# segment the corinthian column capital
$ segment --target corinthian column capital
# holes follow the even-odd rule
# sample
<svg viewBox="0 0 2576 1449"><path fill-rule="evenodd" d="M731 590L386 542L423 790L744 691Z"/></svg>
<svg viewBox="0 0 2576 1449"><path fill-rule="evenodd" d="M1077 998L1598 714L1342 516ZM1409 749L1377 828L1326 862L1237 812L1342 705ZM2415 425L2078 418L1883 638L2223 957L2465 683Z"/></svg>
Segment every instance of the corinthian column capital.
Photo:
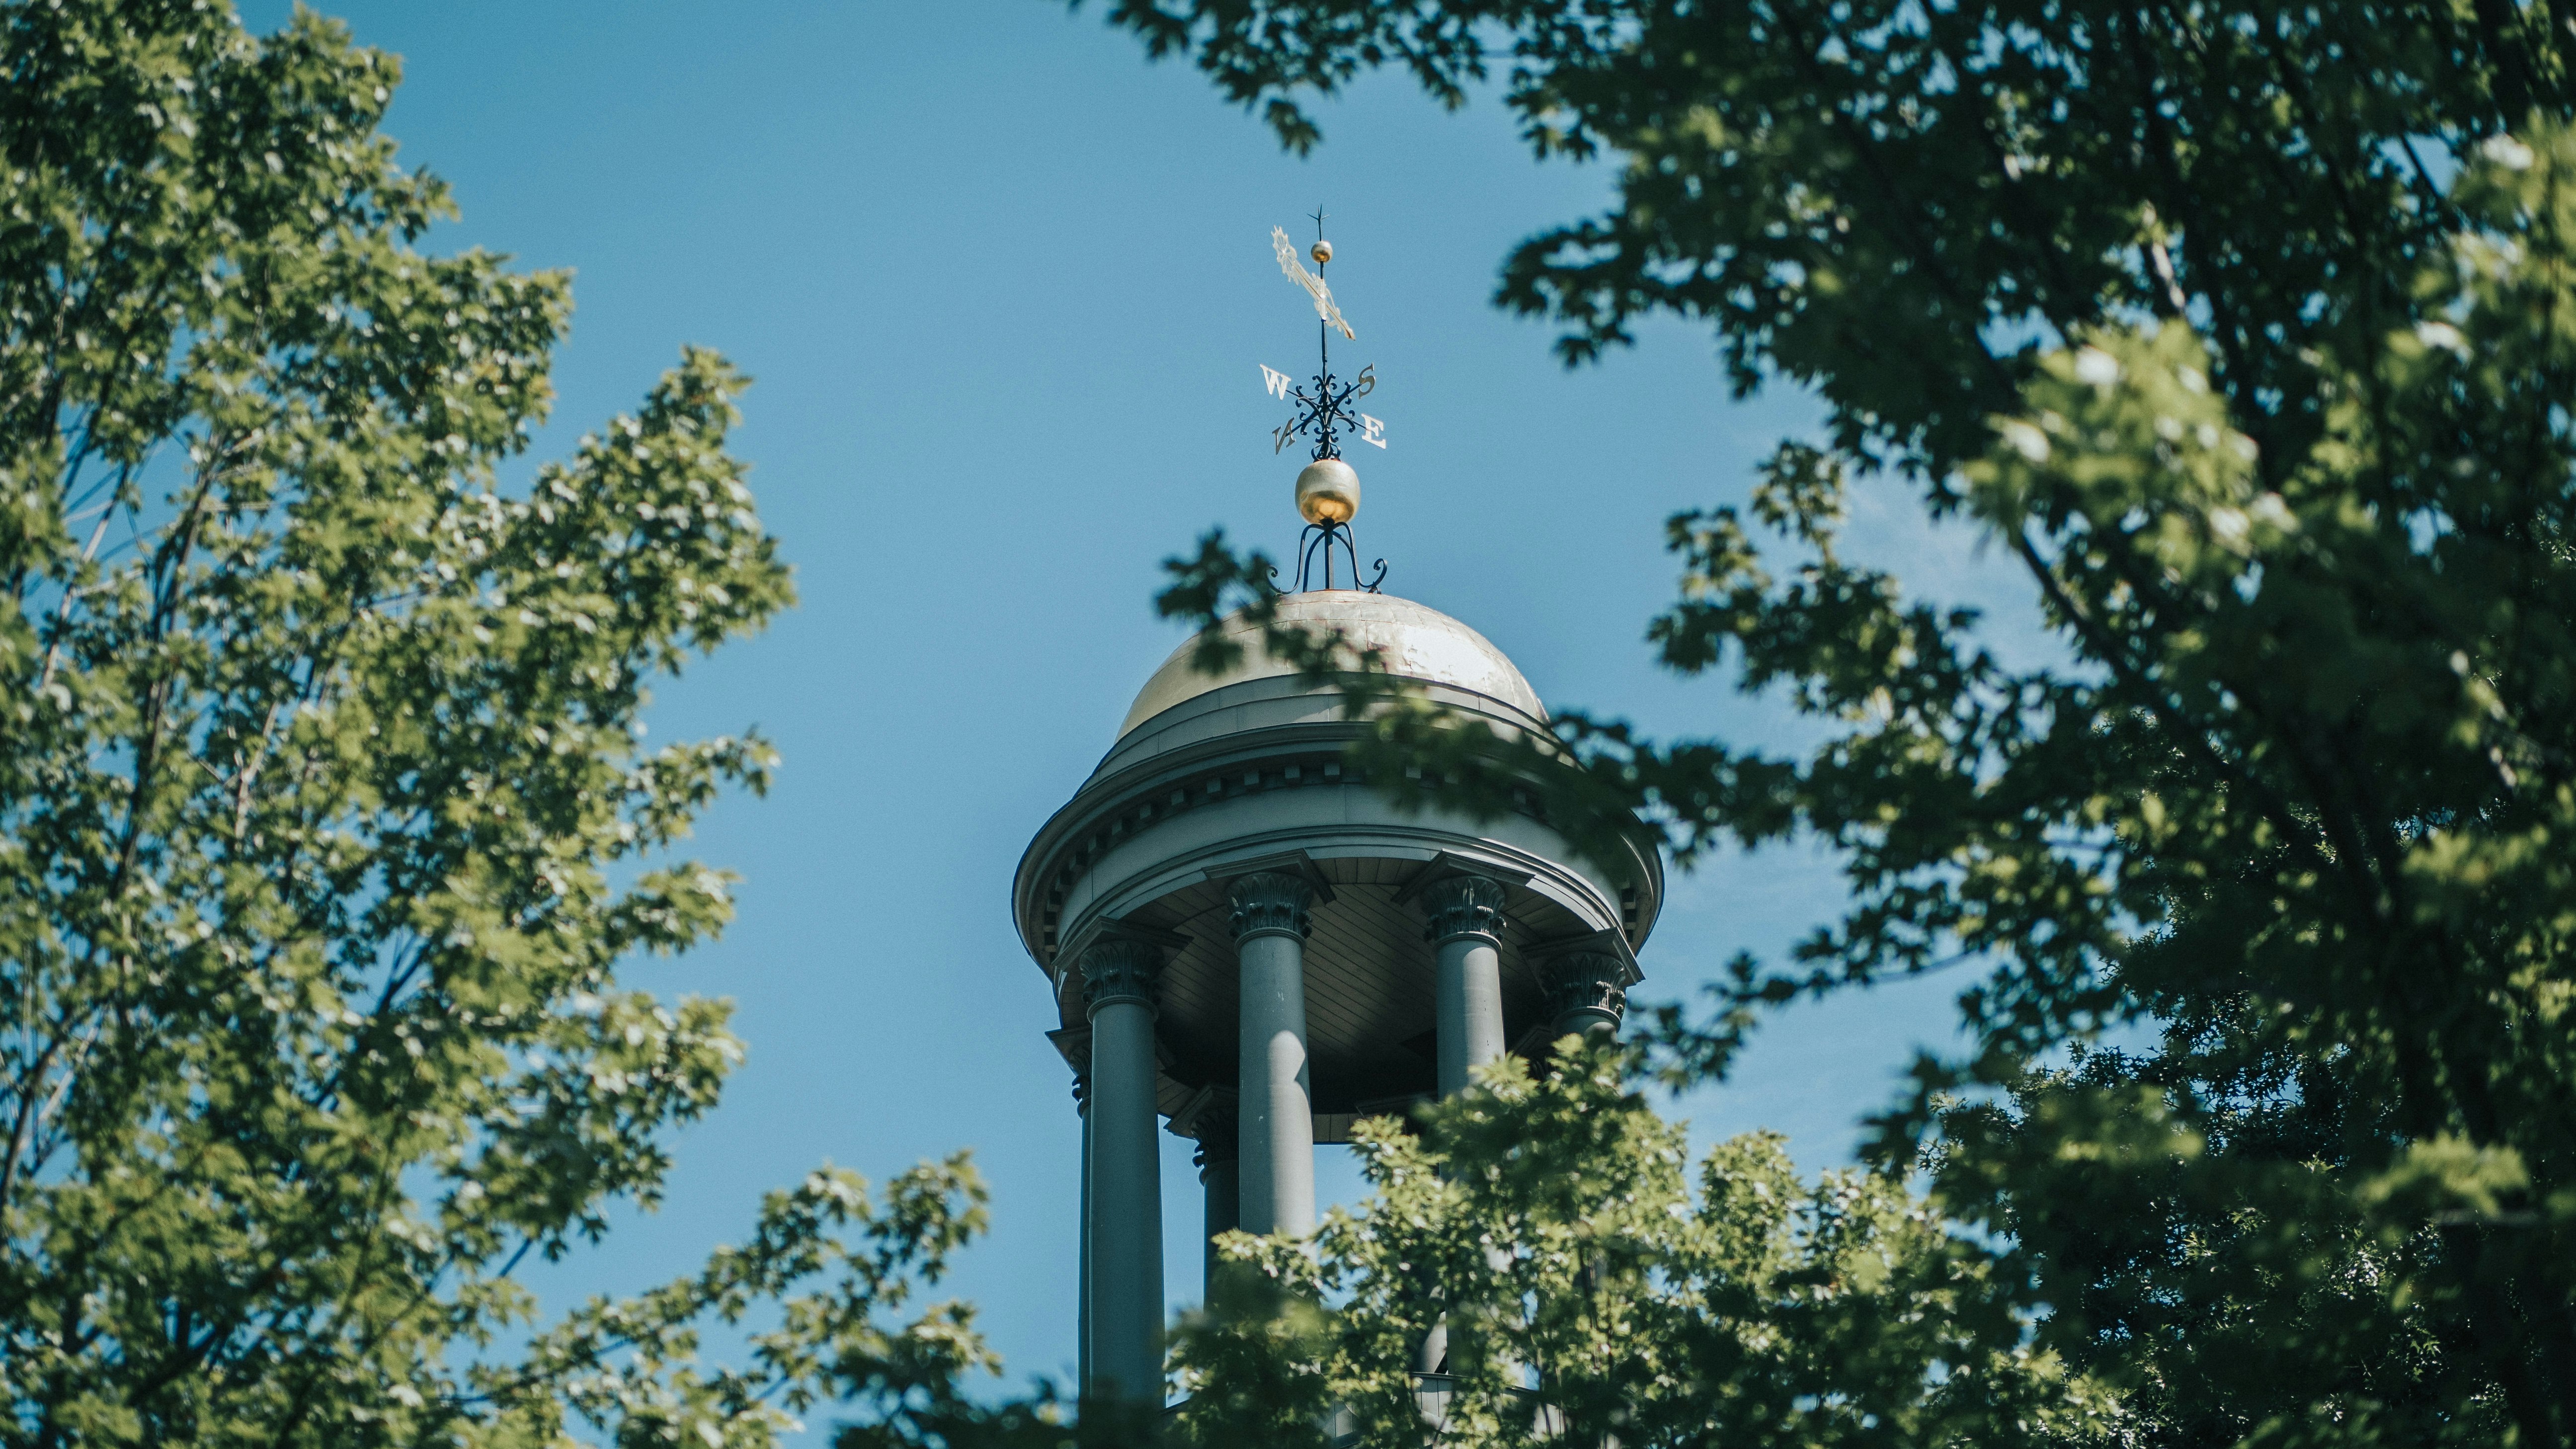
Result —
<svg viewBox="0 0 2576 1449"><path fill-rule="evenodd" d="M1507 920L1503 912L1505 892L1501 883L1482 876L1462 875L1436 882L1425 891L1424 900L1430 914L1425 940L1436 943L1463 937L1481 936L1498 945Z"/></svg>
<svg viewBox="0 0 2576 1449"><path fill-rule="evenodd" d="M1204 1108L1193 1125L1193 1135L1198 1145L1196 1155L1201 1166L1213 1163L1233 1163L1239 1159L1239 1116L1235 1106L1229 1102Z"/></svg>
<svg viewBox="0 0 2576 1449"><path fill-rule="evenodd" d="M1626 968L1620 958L1607 952L1573 951L1545 961L1540 973L1547 995L1549 1008L1560 1032L1577 1032L1594 1028L1616 1028L1624 1016Z"/></svg>
<svg viewBox="0 0 2576 1449"><path fill-rule="evenodd" d="M1113 936L1090 945L1081 958L1086 1014L1095 1017L1104 1006L1119 1003L1133 1003L1155 1008L1155 987L1162 965L1162 950L1149 942Z"/></svg>
<svg viewBox="0 0 2576 1449"><path fill-rule="evenodd" d="M1315 894L1312 886L1300 876L1266 871L1234 880L1229 893L1232 933L1237 941L1264 934L1281 934L1303 939L1311 930L1309 911Z"/></svg>

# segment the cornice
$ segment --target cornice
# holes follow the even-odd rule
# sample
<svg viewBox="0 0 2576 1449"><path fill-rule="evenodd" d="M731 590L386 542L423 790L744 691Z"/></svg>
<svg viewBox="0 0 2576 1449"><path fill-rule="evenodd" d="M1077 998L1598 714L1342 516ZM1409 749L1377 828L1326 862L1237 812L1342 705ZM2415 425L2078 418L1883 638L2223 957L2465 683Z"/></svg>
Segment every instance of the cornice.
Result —
<svg viewBox="0 0 2576 1449"><path fill-rule="evenodd" d="M1156 753L1104 774L1096 771L1041 827L1020 860L1013 882L1013 914L1025 950L1045 969L1063 957L1065 921L1058 918L1063 893L1080 874L1110 849L1182 813L1253 794L1321 786L1371 786L1371 782L1342 762L1345 748L1367 730L1365 721L1306 719L1226 733ZM1650 831L1641 822L1629 835L1627 859L1592 862L1610 878L1628 883L1615 903L1622 930L1642 937L1659 912L1664 885L1659 849ZM1536 789L1515 789L1515 812L1543 826L1548 823ZM1532 726L1496 700L1496 711L1482 712L1497 727L1529 731ZM1176 708L1208 705L1212 694Z"/></svg>

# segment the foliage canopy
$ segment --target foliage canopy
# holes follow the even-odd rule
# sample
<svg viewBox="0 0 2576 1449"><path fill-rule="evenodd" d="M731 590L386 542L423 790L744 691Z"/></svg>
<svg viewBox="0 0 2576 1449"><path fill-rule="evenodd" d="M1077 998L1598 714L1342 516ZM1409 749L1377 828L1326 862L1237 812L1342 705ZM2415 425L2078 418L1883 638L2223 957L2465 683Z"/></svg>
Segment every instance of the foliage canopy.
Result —
<svg viewBox="0 0 2576 1449"><path fill-rule="evenodd" d="M648 685L787 605L791 582L726 443L742 378L717 355L691 348L644 401L517 485L501 476L547 411L549 357L570 316L567 277L418 247L452 205L435 177L401 168L378 130L399 66L309 13L257 40L220 4L154 0L0 3L0 1444L543 1444L582 1424L615 1441L761 1445L824 1394L873 1401L872 1431L901 1437L954 1408L954 1377L986 1357L955 1305L894 1317L981 1220L981 1188L961 1161L920 1168L876 1196L830 1168L769 1199L746 1242L658 1290L539 1321L513 1269L599 1237L617 1204L652 1204L668 1165L656 1134L707 1111L738 1054L721 1001L664 1001L618 985L620 959L704 941L728 917L727 877L669 852L719 789L766 786L773 753L756 735L645 748ZM721 1321L748 1337L746 1368L701 1365L698 1332Z"/></svg>
<svg viewBox="0 0 2576 1449"><path fill-rule="evenodd" d="M2124 1397L2122 1436L2153 1444L2576 1442L2576 647L2576 489L2570 489L2571 228L2576 228L2576 14L2556 2L2363 5L1564 0L1117 0L1108 14L1156 53L1186 56L1299 150L1318 140L1305 102L1386 66L1453 106L1494 81L1538 154L1615 158L1616 204L1526 240L1504 266L1500 302L1560 322L1568 360L1592 358L1658 311L1710 325L1734 388L1800 387L1823 405L1819 432L1783 443L1744 504L1675 516L1681 594L1650 630L1664 663L1782 697L1824 732L1803 754L1646 737L1611 719L1559 719L1586 785L1560 792L1561 816L1640 808L1688 861L1718 843L1821 839L1846 861L1850 905L1781 963L1737 962L1710 1021L1663 1023L1666 1070L1716 1074L1764 1006L1896 975L1964 966L1973 1052L1924 1064L1874 1150L1891 1171L1925 1157L1938 1207L1995 1246L2041 1347ZM1908 489L1927 513L1976 527L2025 574L2058 657L2030 668L2002 663L1974 614L1938 606L1838 546L1847 487ZM1443 760L1435 788L1470 806L1537 767L1365 686L1380 747ZM1211 538L1165 600L1185 616L1261 602L1260 573Z"/></svg>
<svg viewBox="0 0 2576 1449"><path fill-rule="evenodd" d="M1183 1442L1419 1449L1426 1441L1462 1449L1533 1442L1782 1446L1942 1443L2051 1446L2099 1433L2110 1417L2108 1396L2014 1334L2010 1284L1889 1174L1845 1170L1802 1184L1778 1138L1758 1133L1719 1145L1691 1176L1683 1134L1633 1089L1634 1057L1569 1041L1541 1081L1513 1058L1481 1071L1478 1087L1425 1110L1412 1128L1378 1118L1356 1140L1373 1196L1360 1211L1334 1210L1311 1244L1232 1235L1233 1280L1212 1315L1184 1329L1175 1357L1185 1394L1175 1425ZM1416 1379L1420 1346L1435 1336L1445 1349L1436 1377Z"/></svg>

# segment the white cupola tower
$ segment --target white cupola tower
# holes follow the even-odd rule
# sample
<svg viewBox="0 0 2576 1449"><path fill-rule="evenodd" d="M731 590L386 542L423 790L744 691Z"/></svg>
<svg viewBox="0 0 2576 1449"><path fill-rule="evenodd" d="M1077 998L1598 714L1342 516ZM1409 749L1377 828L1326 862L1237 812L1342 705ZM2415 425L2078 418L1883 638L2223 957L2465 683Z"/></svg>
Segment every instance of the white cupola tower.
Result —
<svg viewBox="0 0 2576 1449"><path fill-rule="evenodd" d="M1543 816L1534 790L1518 812L1486 822L1397 803L1344 759L1364 724L1343 718L1341 693L1262 651L1258 629L1238 616L1216 626L1241 635L1242 662L1219 676L1195 672L1185 643L1145 682L1106 756L1027 847L1012 888L1017 931L1053 995L1061 1026L1049 1035L1074 1071L1084 1139L1081 1359L1084 1394L1160 1405L1164 1290L1158 1131L1198 1142L1208 1237L1230 1229L1303 1235L1315 1226L1313 1146L1345 1140L1354 1120L1464 1088L1470 1067L1583 1030L1616 1028L1664 887L1654 839L1640 826L1609 859L1580 856ZM1378 443L1384 424L1342 410L1367 387L1339 383L1324 365L1308 394L1265 367L1272 389L1308 410L1279 436L1318 435L1314 461L1298 477L1302 562L1323 548L1328 586L1281 597L1278 619L1380 651L1389 671L1447 708L1505 734L1546 735L1545 709L1520 671L1474 628L1424 605L1364 588L1329 588L1332 550L1349 555L1359 480L1335 447L1336 433ZM1326 326L1350 335L1319 278L1306 275L1280 232L1281 265L1314 295Z"/></svg>

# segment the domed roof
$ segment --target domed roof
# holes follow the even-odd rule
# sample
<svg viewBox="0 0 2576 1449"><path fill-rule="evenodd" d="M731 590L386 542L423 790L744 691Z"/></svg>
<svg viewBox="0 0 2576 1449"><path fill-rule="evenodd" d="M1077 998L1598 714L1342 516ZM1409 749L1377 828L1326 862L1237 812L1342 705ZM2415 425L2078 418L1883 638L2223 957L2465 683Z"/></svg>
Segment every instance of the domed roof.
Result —
<svg viewBox="0 0 2576 1449"><path fill-rule="evenodd" d="M1473 628L1424 605L1389 595L1349 590L1299 592L1282 598L1276 613L1281 622L1342 631L1356 646L1382 649L1391 674L1479 692L1544 722L1545 710L1529 684L1506 656ZM1270 657L1262 648L1256 627L1237 613L1215 627L1244 644L1244 652L1234 667L1215 675L1193 670L1190 658L1195 638L1176 649L1148 680L1120 726L1121 738L1160 713L1200 695L1232 684L1295 673L1293 665Z"/></svg>

